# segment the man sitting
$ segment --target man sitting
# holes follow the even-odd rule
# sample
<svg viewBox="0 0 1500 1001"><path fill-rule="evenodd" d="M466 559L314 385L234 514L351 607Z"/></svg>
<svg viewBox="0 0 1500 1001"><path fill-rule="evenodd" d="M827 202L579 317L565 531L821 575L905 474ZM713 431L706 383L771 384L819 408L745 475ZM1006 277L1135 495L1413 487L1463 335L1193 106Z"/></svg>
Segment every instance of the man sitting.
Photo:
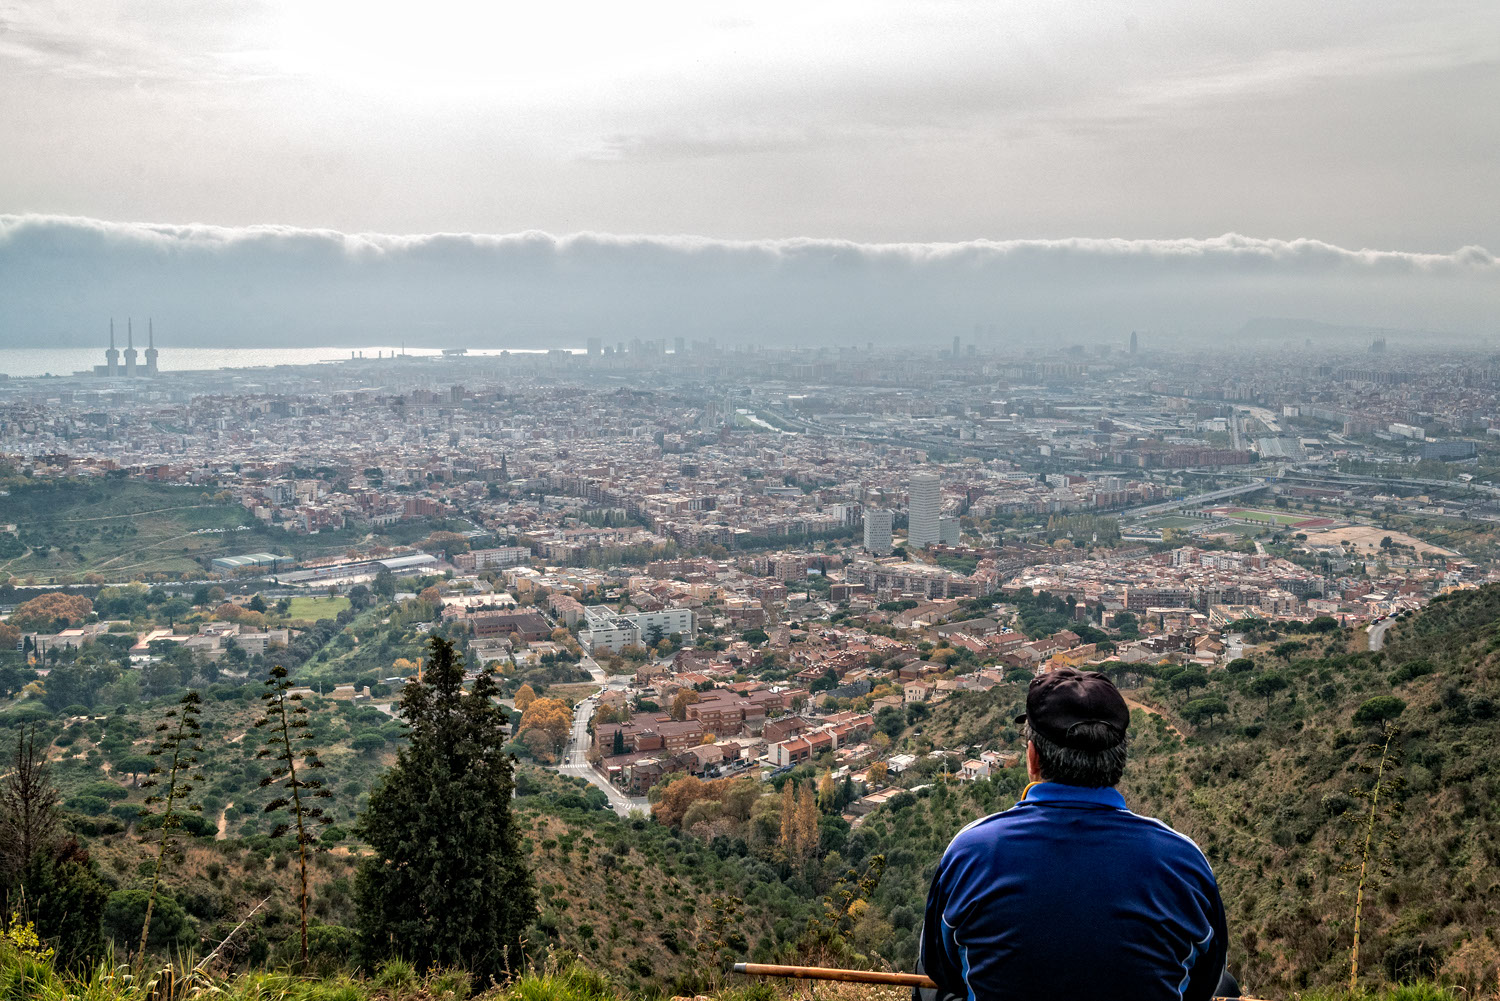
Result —
<svg viewBox="0 0 1500 1001"><path fill-rule="evenodd" d="M1027 766L1031 782L1015 807L971 823L952 840L932 880L922 932L921 969L939 985L938 994L987 1001L1004 998L1030 1001L1203 1001L1214 996L1224 974L1223 994L1239 994L1225 970L1227 935L1224 911L1213 872L1197 845L1162 822L1133 814L1116 788L1125 767L1129 710L1117 689L1104 674L1063 669L1033 679L1026 702Z"/></svg>

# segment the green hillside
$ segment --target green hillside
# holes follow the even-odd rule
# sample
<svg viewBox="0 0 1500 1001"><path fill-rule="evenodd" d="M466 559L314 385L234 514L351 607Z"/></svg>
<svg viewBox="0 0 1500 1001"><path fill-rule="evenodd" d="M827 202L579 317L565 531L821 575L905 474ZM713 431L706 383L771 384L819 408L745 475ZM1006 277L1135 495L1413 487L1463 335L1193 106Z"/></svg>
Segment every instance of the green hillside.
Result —
<svg viewBox="0 0 1500 1001"><path fill-rule="evenodd" d="M0 522L17 525L15 535L0 536L0 573L19 578L33 577L44 582L96 573L110 579L127 579L135 574L157 572L175 573L201 570L194 558L244 551L255 531L233 531L255 521L246 510L199 488L171 487L132 480L111 481L107 488L100 484L49 480L32 483L11 483L9 496L0 499Z"/></svg>
<svg viewBox="0 0 1500 1001"><path fill-rule="evenodd" d="M1380 722L1355 723L1359 708L1374 696L1393 696L1405 704L1391 728L1385 799L1376 812L1362 920L1360 968L1373 978L1395 981L1436 977L1471 990L1493 990L1500 957L1496 942L1495 900L1500 899L1500 798L1500 682L1493 659L1500 646L1500 587L1455 593L1392 628L1382 653L1347 652L1365 637L1340 633L1268 642L1265 653L1174 687L1173 672L1108 665L1132 698L1162 713L1134 712L1132 754L1122 788L1135 811L1164 819L1200 843L1219 875L1232 929L1231 965L1257 993L1273 995L1348 978L1355 899L1374 778L1385 746ZM995 780L963 785L939 781L910 800L878 811L859 831L899 869L905 860L926 872L951 835L997 800L1003 808L1023 780L1017 768ZM1019 735L1011 722L1025 699L1021 685L954 697L902 736L911 747L970 745L1020 749ZM885 885L876 898L894 915L919 905L921 880L914 880L895 897ZM895 952L904 959L912 954L910 942L897 940ZM1219 713L1205 714L1204 700L1222 699Z"/></svg>
<svg viewBox="0 0 1500 1001"><path fill-rule="evenodd" d="M352 527L308 536L265 524L216 487L169 486L132 479L110 479L106 482L6 477L0 483L7 493L0 497L0 525L15 525L14 533L0 531L0 580L29 578L41 583L77 583L92 574L114 582L155 574L199 576L205 571L207 559L267 550L300 559L341 554L373 537L370 528ZM385 545L409 544L450 523L438 519L420 519L376 528L373 533Z"/></svg>

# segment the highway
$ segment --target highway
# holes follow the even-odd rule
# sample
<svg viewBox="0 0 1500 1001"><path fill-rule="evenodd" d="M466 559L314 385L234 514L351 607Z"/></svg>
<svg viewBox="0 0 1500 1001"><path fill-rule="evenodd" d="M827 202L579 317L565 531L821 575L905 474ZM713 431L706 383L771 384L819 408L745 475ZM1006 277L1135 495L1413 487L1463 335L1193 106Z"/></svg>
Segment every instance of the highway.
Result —
<svg viewBox="0 0 1500 1001"><path fill-rule="evenodd" d="M1225 499L1266 489L1269 485L1269 479L1260 478L1251 482L1178 499L1120 511L1121 515L1140 517L1166 513L1183 508Z"/></svg>
<svg viewBox="0 0 1500 1001"><path fill-rule="evenodd" d="M1420 487L1436 488L1457 491L1469 491L1500 497L1500 488L1481 483L1396 477L1380 477L1341 473L1336 471L1324 471L1316 474L1298 471L1288 471L1282 478L1314 482L1321 482L1345 485L1362 485Z"/></svg>

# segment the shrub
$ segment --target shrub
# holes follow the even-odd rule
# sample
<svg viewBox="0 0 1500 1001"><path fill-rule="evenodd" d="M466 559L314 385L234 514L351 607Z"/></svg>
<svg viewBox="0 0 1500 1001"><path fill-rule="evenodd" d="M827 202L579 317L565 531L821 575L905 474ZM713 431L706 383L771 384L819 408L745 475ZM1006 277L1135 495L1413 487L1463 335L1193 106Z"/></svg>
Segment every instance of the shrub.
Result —
<svg viewBox="0 0 1500 1001"><path fill-rule="evenodd" d="M109 809L110 803L102 797L90 795L79 795L71 798L64 804L66 808L91 816L98 816L105 813Z"/></svg>
<svg viewBox="0 0 1500 1001"><path fill-rule="evenodd" d="M106 903L102 917L104 932L115 940L118 948L129 950L136 946L144 920L149 894L144 889L128 889L113 892ZM172 952L188 946L194 938L192 924L185 910L172 896L159 891L153 911L148 947L160 951Z"/></svg>
<svg viewBox="0 0 1500 1001"><path fill-rule="evenodd" d="M1433 674L1436 669L1432 663L1424 659L1419 659L1406 662L1388 675L1388 681L1393 687L1423 676Z"/></svg>
<svg viewBox="0 0 1500 1001"><path fill-rule="evenodd" d="M613 985L602 975L581 965L572 965L562 969L547 969L524 976L513 983L507 992L508 1001L616 1001L619 995Z"/></svg>
<svg viewBox="0 0 1500 1001"><path fill-rule="evenodd" d="M109 782L94 782L86 785L79 790L79 795L95 796L113 801L126 799L129 794L127 790L117 784Z"/></svg>

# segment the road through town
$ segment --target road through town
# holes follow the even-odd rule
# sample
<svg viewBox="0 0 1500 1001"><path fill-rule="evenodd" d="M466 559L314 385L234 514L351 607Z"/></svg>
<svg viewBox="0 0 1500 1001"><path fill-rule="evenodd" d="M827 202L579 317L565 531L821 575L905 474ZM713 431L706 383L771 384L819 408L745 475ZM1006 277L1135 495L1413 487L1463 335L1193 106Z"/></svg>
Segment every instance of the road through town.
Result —
<svg viewBox="0 0 1500 1001"><path fill-rule="evenodd" d="M597 704L598 696L608 689L623 690L626 684L624 678L613 682L592 657L585 656L582 664L591 674L595 682L601 686L598 692L582 700L575 706L573 724L567 745L557 769L563 775L582 778L606 793L615 812L624 818L633 810L649 811L649 801L644 797L631 797L609 783L587 760L592 740L587 726Z"/></svg>

